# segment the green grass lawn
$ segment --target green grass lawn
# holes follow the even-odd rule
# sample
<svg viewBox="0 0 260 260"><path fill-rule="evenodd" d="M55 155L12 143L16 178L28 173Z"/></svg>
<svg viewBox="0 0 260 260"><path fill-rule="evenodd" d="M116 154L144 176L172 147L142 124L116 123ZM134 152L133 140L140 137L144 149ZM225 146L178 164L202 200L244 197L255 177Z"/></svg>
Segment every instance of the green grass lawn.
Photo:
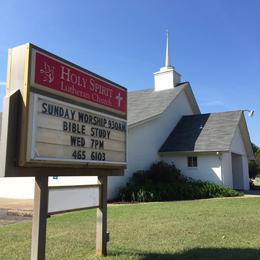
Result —
<svg viewBox="0 0 260 260"><path fill-rule="evenodd" d="M232 259L260 259L260 198L229 198L227 199L219 199L173 202L167 202L110 206L108 212L108 227L110 234L110 241L108 245L108 259L209 259L213 260ZM95 210L87 210L79 212L69 213L58 216L54 216L48 219L46 259L96 259L95 254ZM0 260L21 259L30 259L31 231L31 222L25 222L0 227Z"/></svg>

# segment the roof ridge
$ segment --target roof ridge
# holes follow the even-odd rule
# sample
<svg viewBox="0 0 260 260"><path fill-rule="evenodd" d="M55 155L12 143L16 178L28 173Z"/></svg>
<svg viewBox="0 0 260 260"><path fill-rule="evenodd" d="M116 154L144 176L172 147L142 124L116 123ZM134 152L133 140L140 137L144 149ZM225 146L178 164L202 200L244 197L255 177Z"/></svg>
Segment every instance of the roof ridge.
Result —
<svg viewBox="0 0 260 260"><path fill-rule="evenodd" d="M190 82L186 81L184 82L182 82L176 85L175 87L175 88L161 90L159 91L155 91L155 89L153 88L149 88L141 89L137 90L129 91L129 93L134 93L138 92L147 91L151 90L158 93L158 92L171 91L175 89L176 89L176 87L180 87L185 85L186 84Z"/></svg>
<svg viewBox="0 0 260 260"><path fill-rule="evenodd" d="M149 88L145 89L141 89L127 92L130 93L134 93L144 91L153 90L153 88Z"/></svg>
<svg viewBox="0 0 260 260"><path fill-rule="evenodd" d="M215 112L203 113L199 114L185 115L182 117L191 117L195 116L193 117L198 116L208 115L215 114L219 114L223 113L221 114L228 113L235 113L242 112L242 110L236 110L232 111L227 111Z"/></svg>
<svg viewBox="0 0 260 260"><path fill-rule="evenodd" d="M229 113L242 112L242 110L232 110L230 111L226 111L214 112L208 113L211 114L224 113Z"/></svg>

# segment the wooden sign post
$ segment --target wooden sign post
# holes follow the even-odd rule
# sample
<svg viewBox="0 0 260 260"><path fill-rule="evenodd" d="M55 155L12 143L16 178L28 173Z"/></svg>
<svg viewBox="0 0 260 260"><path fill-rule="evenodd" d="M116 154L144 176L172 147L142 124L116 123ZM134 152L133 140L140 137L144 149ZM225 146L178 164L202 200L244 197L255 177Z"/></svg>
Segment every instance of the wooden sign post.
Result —
<svg viewBox="0 0 260 260"><path fill-rule="evenodd" d="M107 254L107 244L108 240L107 225L107 176L98 176L98 181L101 186L99 194L99 206L97 209L97 217L96 238L96 255L99 256L106 256Z"/></svg>
<svg viewBox="0 0 260 260"><path fill-rule="evenodd" d="M9 49L7 86L2 125L0 155L1 159L0 172L0 177L16 177L35 176L35 190L32 241L32 249L31 253L32 259L45 259L46 221L48 210L48 176L98 176L98 181L100 185L99 203L97 211L97 230L96 251L97 255L107 255L106 245L108 240L107 227L107 176L122 176L127 164L126 150L127 142L127 90L121 86L102 77L31 44L27 44Z"/></svg>
<svg viewBox="0 0 260 260"><path fill-rule="evenodd" d="M35 177L34 206L33 216L32 231L32 237L31 256L31 260L44 260L45 258L46 235L47 220L48 210L48 176L42 176L38 177Z"/></svg>

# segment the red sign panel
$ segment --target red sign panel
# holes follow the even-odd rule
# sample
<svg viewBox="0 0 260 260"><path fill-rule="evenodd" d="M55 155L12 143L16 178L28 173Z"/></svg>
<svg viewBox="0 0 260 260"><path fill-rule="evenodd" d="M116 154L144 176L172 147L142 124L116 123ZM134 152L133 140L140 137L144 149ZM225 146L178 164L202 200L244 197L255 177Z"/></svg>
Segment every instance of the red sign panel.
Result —
<svg viewBox="0 0 260 260"><path fill-rule="evenodd" d="M64 93L107 107L111 108L120 112L126 113L126 101L127 95L125 89L114 86L112 83L103 80L92 75L88 73L77 69L56 60L36 51L35 64L35 83L47 88L48 88Z"/></svg>

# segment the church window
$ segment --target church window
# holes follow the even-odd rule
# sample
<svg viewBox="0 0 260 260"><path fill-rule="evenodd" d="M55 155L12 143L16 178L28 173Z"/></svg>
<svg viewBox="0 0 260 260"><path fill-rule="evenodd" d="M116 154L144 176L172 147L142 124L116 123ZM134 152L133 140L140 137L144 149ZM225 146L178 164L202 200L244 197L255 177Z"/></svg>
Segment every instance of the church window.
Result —
<svg viewBox="0 0 260 260"><path fill-rule="evenodd" d="M197 156L189 156L191 157L187 157L187 161L188 167L197 167Z"/></svg>

